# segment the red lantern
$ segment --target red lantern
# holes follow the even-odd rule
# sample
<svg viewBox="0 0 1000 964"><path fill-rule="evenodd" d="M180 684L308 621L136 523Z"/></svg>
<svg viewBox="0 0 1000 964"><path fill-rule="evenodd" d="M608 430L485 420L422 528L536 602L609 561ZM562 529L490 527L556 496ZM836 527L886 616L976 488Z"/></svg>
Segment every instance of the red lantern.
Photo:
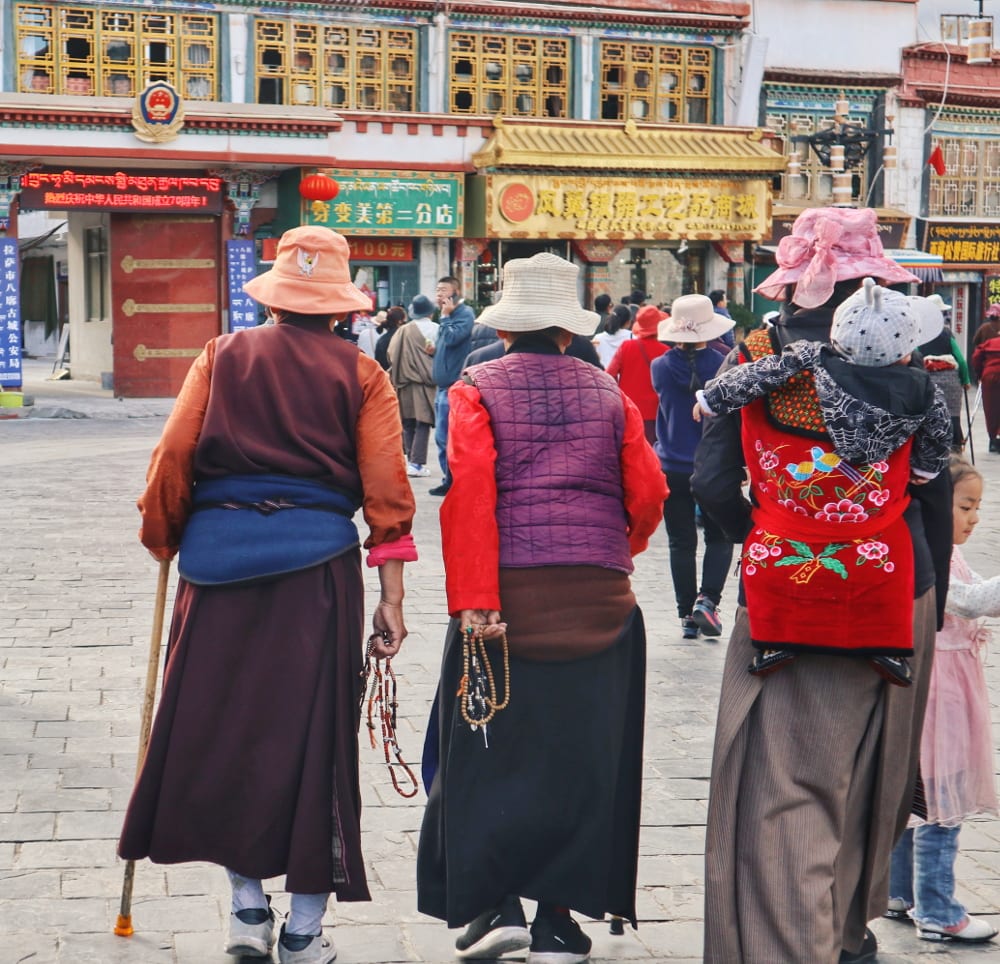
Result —
<svg viewBox="0 0 1000 964"><path fill-rule="evenodd" d="M339 185L334 179L324 174L312 174L300 181L299 188L300 195L304 198L311 201L329 201L336 197L339 192Z"/></svg>

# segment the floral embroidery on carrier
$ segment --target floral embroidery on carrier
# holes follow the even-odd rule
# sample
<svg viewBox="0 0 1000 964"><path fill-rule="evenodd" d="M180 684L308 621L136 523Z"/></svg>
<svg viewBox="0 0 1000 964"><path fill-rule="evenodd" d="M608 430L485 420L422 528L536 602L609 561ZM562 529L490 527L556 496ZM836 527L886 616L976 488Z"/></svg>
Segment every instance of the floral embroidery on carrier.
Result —
<svg viewBox="0 0 1000 964"><path fill-rule="evenodd" d="M743 582L751 608L751 634L757 644L767 642L822 650L901 651L912 646L912 632L903 613L878 640L859 633L858 621L864 609L883 610L898 593L896 578L912 579L912 549L901 513L907 502L909 443L886 460L857 466L839 457L831 446L781 430L765 419L757 402L744 410L745 443L752 437L748 466L757 504L754 514L755 527L744 544L741 561ZM835 623L851 606L842 605L847 598L858 602L850 623Z"/></svg>

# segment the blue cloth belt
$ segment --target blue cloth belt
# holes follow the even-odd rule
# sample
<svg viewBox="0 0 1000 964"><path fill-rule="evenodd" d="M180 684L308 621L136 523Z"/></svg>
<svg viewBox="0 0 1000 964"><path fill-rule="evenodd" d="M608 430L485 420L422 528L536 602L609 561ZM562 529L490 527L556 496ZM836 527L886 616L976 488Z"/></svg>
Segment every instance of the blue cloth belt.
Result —
<svg viewBox="0 0 1000 964"><path fill-rule="evenodd" d="M197 481L194 488L193 511L182 536L177 567L181 576L195 585L219 585L257 581L312 567L359 546L359 534L352 518L361 501L312 480L280 475L233 475L221 478Z"/></svg>

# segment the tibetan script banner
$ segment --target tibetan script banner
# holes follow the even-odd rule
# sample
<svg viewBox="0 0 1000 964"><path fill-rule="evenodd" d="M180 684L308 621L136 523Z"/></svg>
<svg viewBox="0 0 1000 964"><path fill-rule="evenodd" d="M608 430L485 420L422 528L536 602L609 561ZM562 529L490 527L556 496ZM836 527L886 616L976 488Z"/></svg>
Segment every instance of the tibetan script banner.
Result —
<svg viewBox="0 0 1000 964"><path fill-rule="evenodd" d="M16 238L0 238L0 288L4 294L0 306L0 386L22 386L21 356L22 350L20 308L18 242Z"/></svg>
<svg viewBox="0 0 1000 964"><path fill-rule="evenodd" d="M526 175L489 175L486 193L486 234L502 238L634 239L759 240L769 234L771 218L769 181L761 179L733 180L710 178L696 179Z"/></svg>
<svg viewBox="0 0 1000 964"><path fill-rule="evenodd" d="M323 225L342 233L369 236L460 236L463 232L463 206L464 176L459 174L428 172L361 171L348 173L331 171L339 186L338 196L330 201L303 202L303 223Z"/></svg>
<svg viewBox="0 0 1000 964"><path fill-rule="evenodd" d="M222 209L222 178L176 174L105 172L89 170L31 171L21 177L20 206L21 210L85 210L127 212L175 211L219 214Z"/></svg>

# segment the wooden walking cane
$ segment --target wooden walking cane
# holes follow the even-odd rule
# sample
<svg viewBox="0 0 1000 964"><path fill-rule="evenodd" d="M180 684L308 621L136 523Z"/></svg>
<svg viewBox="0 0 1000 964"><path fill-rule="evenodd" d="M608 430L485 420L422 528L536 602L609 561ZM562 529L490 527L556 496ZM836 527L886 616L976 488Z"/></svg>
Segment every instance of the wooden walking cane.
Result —
<svg viewBox="0 0 1000 964"><path fill-rule="evenodd" d="M151 728L159 666L170 564L170 560L161 560L154 604L154 614L147 668L146 683L141 717L136 772L137 779L142 766L148 745ZM127 860L125 868L119 914L113 931L117 936L130 937L134 933L131 918L131 907L135 867L135 860Z"/></svg>
<svg viewBox="0 0 1000 964"><path fill-rule="evenodd" d="M982 385L980 381L977 392L975 405L971 411L970 410L967 391L963 391L965 403L968 431L966 438L964 440L969 446L971 463L975 466L975 458L972 434L973 419L978 411L982 398Z"/></svg>

